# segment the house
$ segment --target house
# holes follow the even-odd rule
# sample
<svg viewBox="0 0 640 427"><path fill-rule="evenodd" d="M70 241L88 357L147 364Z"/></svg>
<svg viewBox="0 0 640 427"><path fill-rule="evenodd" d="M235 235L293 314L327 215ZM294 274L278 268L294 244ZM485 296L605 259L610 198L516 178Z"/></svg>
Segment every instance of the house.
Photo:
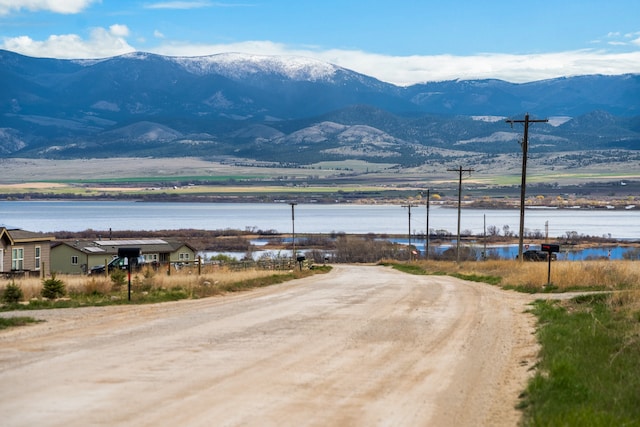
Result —
<svg viewBox="0 0 640 427"><path fill-rule="evenodd" d="M165 265L171 263L195 261L197 251L189 244L177 241L158 239L143 239L139 240L127 239L120 240L96 240L56 241L51 248L51 270L65 274L87 274L92 267L105 265L118 255L118 250L124 248L139 248L146 264L151 263L157 265Z"/></svg>
<svg viewBox="0 0 640 427"><path fill-rule="evenodd" d="M49 274L51 270L50 265L50 252L51 242L55 240L55 236L48 236L41 233L32 232L5 226L0 226L0 274L7 275L22 275L43 277Z"/></svg>

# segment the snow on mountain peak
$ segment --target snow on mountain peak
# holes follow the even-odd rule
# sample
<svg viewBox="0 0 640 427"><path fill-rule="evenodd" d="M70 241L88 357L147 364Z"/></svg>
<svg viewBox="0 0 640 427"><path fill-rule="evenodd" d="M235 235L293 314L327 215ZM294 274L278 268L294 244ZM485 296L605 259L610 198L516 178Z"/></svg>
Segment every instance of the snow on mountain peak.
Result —
<svg viewBox="0 0 640 427"><path fill-rule="evenodd" d="M234 80L248 77L255 74L266 72L283 76L293 80L304 81L315 81L331 79L337 70L337 66L309 58L293 56L275 56L255 55L236 53L226 53L214 55L197 57L172 57L171 59L191 73L202 75L213 73L218 73Z"/></svg>

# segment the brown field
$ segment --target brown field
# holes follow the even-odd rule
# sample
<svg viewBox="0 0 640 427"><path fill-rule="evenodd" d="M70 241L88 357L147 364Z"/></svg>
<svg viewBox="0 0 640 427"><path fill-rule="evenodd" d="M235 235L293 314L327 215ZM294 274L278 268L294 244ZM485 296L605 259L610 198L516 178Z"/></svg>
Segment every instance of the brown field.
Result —
<svg viewBox="0 0 640 427"><path fill-rule="evenodd" d="M640 262L632 261L554 261L551 267L551 284L555 292L567 292L577 290L631 290L640 292ZM464 262L459 264L449 261L419 261L415 263L432 275L441 273L501 277L500 286L515 287L532 292L538 292L547 288L548 264L544 262L527 262L521 263L515 260L490 260L483 262ZM147 270L132 274L132 280L139 284L144 283L147 288L164 288L181 287L189 291L202 287L205 282L215 287L273 275L275 271L252 268L239 271L222 266L205 266L199 276L195 267L187 268L177 271L173 270L169 276L164 270L153 271ZM68 292L87 293L97 290L107 294L113 287L112 281L105 276L56 275L64 282ZM23 289L25 300L39 297L42 286L42 278L19 278L14 281Z"/></svg>
<svg viewBox="0 0 640 427"><path fill-rule="evenodd" d="M249 269L236 271L223 267L209 267L204 269L202 274L198 275L195 268L186 268L179 271L173 270L169 276L163 271L154 272L149 270L131 274L134 292L143 287L147 289L155 288L168 289L178 287L185 289L190 296L194 290L208 287L208 293L213 295L223 293L223 287L230 284L273 275L274 270ZM110 278L105 276L63 275L59 273L56 277L64 282L67 293L82 294L90 294L95 292L106 295L118 288L125 293L125 288L116 286ZM12 280L23 289L24 301L36 298L40 298L40 294L43 287L42 278L17 278Z"/></svg>
<svg viewBox="0 0 640 427"><path fill-rule="evenodd" d="M591 288L605 290L628 289L640 289L640 263L636 261L621 261L554 261L551 265L551 283L557 291L563 292L578 289L586 289ZM444 272L483 276L498 276L502 278L499 285L519 287L533 291L539 291L547 285L548 271L548 262L521 262L514 260L490 260L483 262L465 262L458 265L452 262L438 261L424 261L417 263L429 272Z"/></svg>
<svg viewBox="0 0 640 427"><path fill-rule="evenodd" d="M0 178L0 188L12 184L28 184L29 189L44 182L73 181L130 178L165 178L169 180L187 176L216 177L242 176L271 179L284 177L293 180L334 179L338 182L346 183L359 181L378 186L401 185L412 187L448 187L457 184L457 175L447 170L447 166L439 162L408 168L396 168L394 164L373 163L357 160L347 160L335 162L322 162L299 168L286 168L269 165L246 159L220 159L216 161L209 161L191 157L176 158L120 158L61 160L37 159L2 159L3 174ZM539 159L530 159L528 177L529 183L544 182L563 185L586 184L607 181L640 179L640 164L622 161L615 164L601 164L577 170L556 164L552 167ZM520 160L516 155L498 155L491 167L476 167L470 177L465 175L465 182L480 185L518 185L520 181ZM469 159L469 166L473 166L473 159Z"/></svg>

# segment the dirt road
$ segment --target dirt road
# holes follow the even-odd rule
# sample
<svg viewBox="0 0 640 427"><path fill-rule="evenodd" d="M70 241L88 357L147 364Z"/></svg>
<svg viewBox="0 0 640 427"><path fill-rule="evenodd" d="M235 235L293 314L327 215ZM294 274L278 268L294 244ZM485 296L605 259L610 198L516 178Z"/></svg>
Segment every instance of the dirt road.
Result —
<svg viewBox="0 0 640 427"><path fill-rule="evenodd" d="M533 316L524 313L531 297L445 276L412 276L379 266L338 266L329 274L224 297L142 306L119 306L9 313L2 316L29 315L47 322L0 332L0 412L3 426L461 426L516 426L520 415L514 408L534 363L537 350Z"/></svg>

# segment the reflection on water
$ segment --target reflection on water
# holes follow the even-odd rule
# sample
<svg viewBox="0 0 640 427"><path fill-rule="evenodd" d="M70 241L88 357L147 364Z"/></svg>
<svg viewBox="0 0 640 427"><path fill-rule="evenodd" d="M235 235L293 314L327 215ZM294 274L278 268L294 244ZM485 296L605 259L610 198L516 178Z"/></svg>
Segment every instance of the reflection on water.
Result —
<svg viewBox="0 0 640 427"><path fill-rule="evenodd" d="M576 261L600 259L605 260L620 260L625 259L624 254L633 255L633 259L637 259L637 248L625 246L613 246L576 249L561 246L561 250L557 255L558 261ZM245 252L223 252L207 251L199 254L206 260L217 255L223 255L240 260L248 256L255 260L265 257L270 259L290 257L292 251L284 249L273 249L265 250L259 249L249 253ZM486 254L486 258L515 259L518 254L518 245L513 243L508 245L486 245ZM442 254L445 250L455 246L455 242L447 244L430 245L430 252L434 251L438 254ZM481 242L470 245L477 251L478 259L482 259L485 247ZM412 240L412 244L420 252L420 256L424 258L425 242ZM392 241L404 245L408 245L408 239L388 239ZM258 248L264 245L265 241L255 240L250 243ZM532 245L524 249L540 250L539 245ZM304 253L306 249L298 249Z"/></svg>

